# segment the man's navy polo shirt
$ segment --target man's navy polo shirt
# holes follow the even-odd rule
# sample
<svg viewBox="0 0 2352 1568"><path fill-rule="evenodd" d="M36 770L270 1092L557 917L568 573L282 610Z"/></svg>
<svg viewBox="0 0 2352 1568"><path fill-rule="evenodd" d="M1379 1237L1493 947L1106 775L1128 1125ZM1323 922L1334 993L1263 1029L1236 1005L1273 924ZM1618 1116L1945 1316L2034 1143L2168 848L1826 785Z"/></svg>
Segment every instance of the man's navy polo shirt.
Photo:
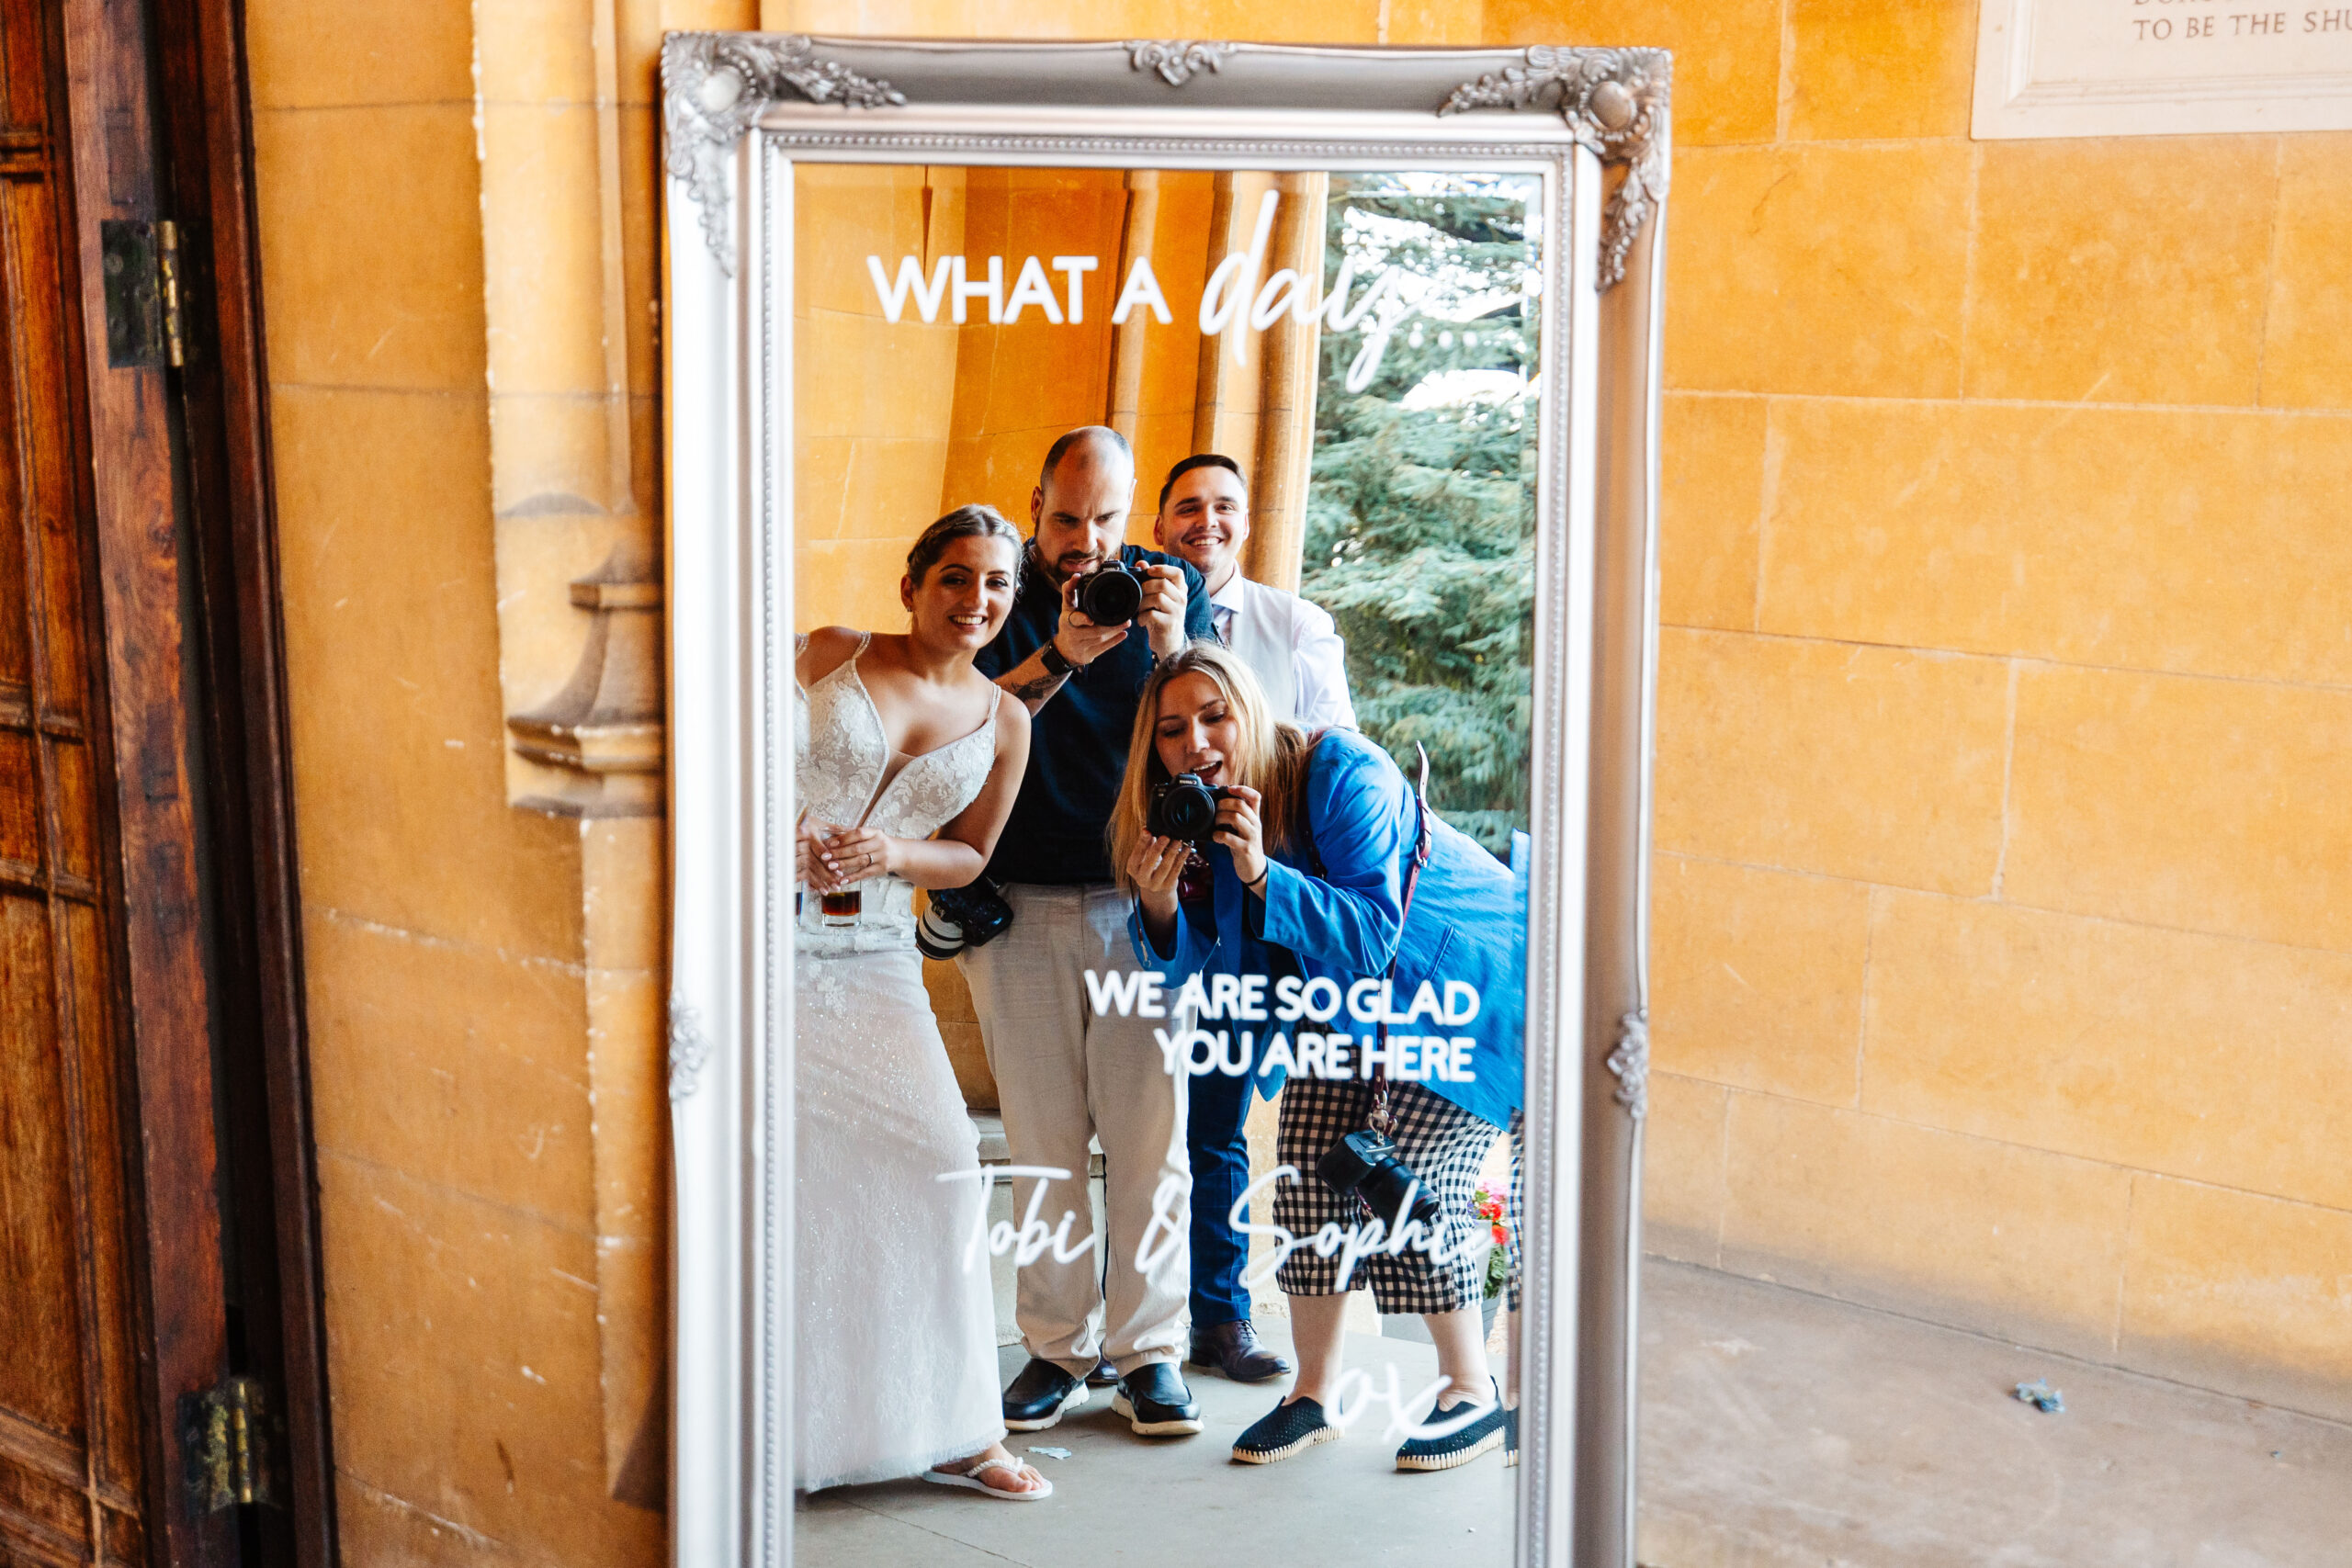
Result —
<svg viewBox="0 0 2352 1568"><path fill-rule="evenodd" d="M1140 692L1154 664L1148 634L1138 622L1123 641L1069 677L1034 716L1025 775L987 873L1000 882L1067 885L1102 884L1113 880L1104 834L1121 786ZM1003 629L976 658L976 667L994 680L1018 667L1056 634L1061 612L1060 590L1031 549L1024 562L1022 587ZM1195 640L1213 637L1212 612L1204 581L1194 567L1164 554L1128 544L1121 557L1131 570L1144 564L1180 565L1188 594L1184 629Z"/></svg>

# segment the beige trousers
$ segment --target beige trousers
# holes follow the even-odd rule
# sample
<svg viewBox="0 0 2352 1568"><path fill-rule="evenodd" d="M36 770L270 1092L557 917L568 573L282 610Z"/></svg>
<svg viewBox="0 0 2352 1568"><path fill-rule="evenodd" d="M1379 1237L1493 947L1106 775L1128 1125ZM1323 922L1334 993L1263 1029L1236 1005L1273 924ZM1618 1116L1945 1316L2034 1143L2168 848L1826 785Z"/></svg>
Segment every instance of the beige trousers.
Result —
<svg viewBox="0 0 2352 1568"><path fill-rule="evenodd" d="M1065 1262L1050 1248L1019 1269L1016 1315L1028 1353L1082 1376L1106 1357L1123 1375L1148 1362L1180 1360L1185 1349L1190 1183L1184 1137L1185 1082L1166 1072L1153 1027L1174 1032L1179 1021L1093 1013L1083 971L1126 973L1137 968L1125 927L1130 900L1112 886L1012 885L1005 889L1013 922L993 943L961 954L999 1093L1011 1164L1067 1169L1069 1179L1015 1179L1014 1223L1023 1220L1040 1180L1046 1189L1037 1217L1049 1232L1072 1214L1059 1255L1074 1253L1091 1225L1086 1182L1090 1135L1100 1143L1105 1165L1104 1280L1091 1247ZM1149 1267L1138 1269L1138 1248L1148 1248Z"/></svg>

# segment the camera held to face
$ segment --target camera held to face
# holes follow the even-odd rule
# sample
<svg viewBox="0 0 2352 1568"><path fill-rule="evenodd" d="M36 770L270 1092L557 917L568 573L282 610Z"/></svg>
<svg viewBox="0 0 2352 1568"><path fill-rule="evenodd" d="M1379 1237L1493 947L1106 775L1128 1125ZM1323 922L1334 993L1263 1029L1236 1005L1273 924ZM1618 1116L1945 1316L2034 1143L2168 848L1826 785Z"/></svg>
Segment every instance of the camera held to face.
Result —
<svg viewBox="0 0 2352 1568"><path fill-rule="evenodd" d="M1140 612L1143 592L1142 580L1115 557L1104 561L1099 569L1079 580L1075 595L1076 608L1097 626L1119 626L1132 622Z"/></svg>
<svg viewBox="0 0 2352 1568"><path fill-rule="evenodd" d="M987 945L1011 925L1013 915L999 886L983 876L961 888L933 890L928 908L916 928L916 945L925 957L944 962L965 949Z"/></svg>
<svg viewBox="0 0 2352 1568"><path fill-rule="evenodd" d="M1195 773L1186 773L1155 786L1147 811L1147 830L1154 836L1203 845L1208 842L1216 819L1218 803L1235 794L1230 788L1205 785Z"/></svg>

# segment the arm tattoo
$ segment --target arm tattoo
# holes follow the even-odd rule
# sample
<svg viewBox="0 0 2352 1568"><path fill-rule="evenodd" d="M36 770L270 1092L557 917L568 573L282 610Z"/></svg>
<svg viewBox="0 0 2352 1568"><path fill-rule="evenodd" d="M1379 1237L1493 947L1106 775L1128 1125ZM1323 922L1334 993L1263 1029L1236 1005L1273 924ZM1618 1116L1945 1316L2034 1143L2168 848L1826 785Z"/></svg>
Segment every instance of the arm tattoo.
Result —
<svg viewBox="0 0 2352 1568"><path fill-rule="evenodd" d="M1034 678L1005 688L1012 696L1025 704L1040 704L1057 690L1069 679L1066 675L1042 672Z"/></svg>

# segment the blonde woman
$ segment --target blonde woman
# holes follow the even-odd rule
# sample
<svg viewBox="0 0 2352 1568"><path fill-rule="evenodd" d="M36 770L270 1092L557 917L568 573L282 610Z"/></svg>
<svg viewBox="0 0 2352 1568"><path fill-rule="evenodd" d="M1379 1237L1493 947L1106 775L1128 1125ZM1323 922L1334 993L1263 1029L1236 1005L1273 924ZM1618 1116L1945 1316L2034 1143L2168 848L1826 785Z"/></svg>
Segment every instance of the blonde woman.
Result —
<svg viewBox="0 0 2352 1568"><path fill-rule="evenodd" d="M1412 1437L1396 1455L1400 1471L1449 1470L1502 1444L1506 1418L1485 1359L1480 1306L1485 1264L1471 1200L1483 1156L1521 1107L1524 918L1510 869L1429 813L1387 754L1351 729L1310 734L1273 718L1255 677L1226 649L1198 643L1156 668L1143 690L1121 796L1112 824L1112 860L1136 903L1129 928L1139 961L1177 986L1190 975L1263 976L1270 1003L1285 976L1334 1002L1360 979L1387 977L1399 1013L1426 984L1450 1001L1446 1037L1471 1041L1466 1049L1435 1050L1429 1023L1397 1031L1398 1066L1386 1088L1397 1154L1440 1206L1443 1262L1417 1247L1360 1258L1343 1280L1339 1258L1294 1249L1276 1274L1289 1304L1300 1371L1288 1395L1234 1444L1236 1461L1270 1464L1340 1434L1329 1416L1341 1379L1345 1290L1369 1283L1382 1312L1422 1314L1448 1383L1426 1425L1439 1435ZM1316 1172L1332 1145L1372 1122L1375 1087L1363 1047L1385 1035L1342 1012L1254 1026L1261 1041L1276 1030L1354 1032L1345 1055L1290 1075L1281 1099L1278 1159L1301 1172L1275 1190L1274 1221L1298 1238L1375 1218L1354 1196L1335 1191ZM1226 791L1204 850L1149 832L1149 804L1157 787L1182 773ZM1449 981L1474 987L1479 1001L1470 1017L1464 995Z"/></svg>

